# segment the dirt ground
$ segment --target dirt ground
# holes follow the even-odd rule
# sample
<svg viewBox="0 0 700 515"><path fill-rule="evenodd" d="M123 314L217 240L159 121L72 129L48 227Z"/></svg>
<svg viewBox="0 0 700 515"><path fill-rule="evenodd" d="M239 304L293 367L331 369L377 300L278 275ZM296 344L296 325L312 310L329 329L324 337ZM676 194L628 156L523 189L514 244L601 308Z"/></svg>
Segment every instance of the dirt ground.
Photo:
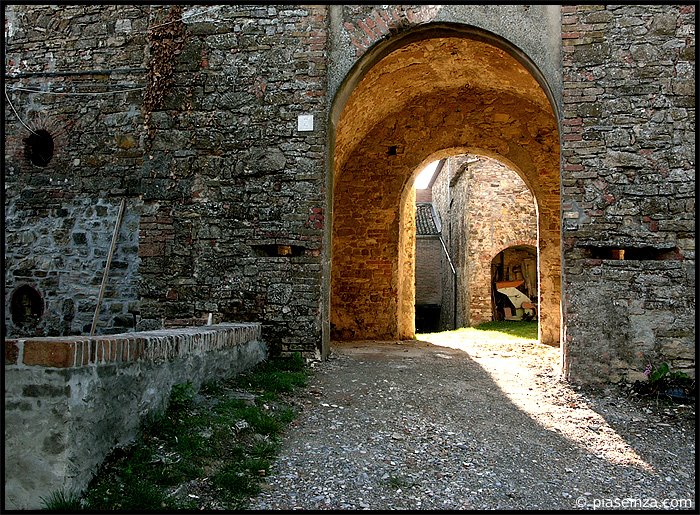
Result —
<svg viewBox="0 0 700 515"><path fill-rule="evenodd" d="M334 346L329 360L314 364L315 376L299 402L303 412L285 436L283 450L261 494L251 502L251 509L554 509L695 508L695 407L635 396L630 388L612 385L602 389L577 388L559 380L559 349L512 337L470 338L455 332L426 336L426 341L402 342L356 342Z"/></svg>

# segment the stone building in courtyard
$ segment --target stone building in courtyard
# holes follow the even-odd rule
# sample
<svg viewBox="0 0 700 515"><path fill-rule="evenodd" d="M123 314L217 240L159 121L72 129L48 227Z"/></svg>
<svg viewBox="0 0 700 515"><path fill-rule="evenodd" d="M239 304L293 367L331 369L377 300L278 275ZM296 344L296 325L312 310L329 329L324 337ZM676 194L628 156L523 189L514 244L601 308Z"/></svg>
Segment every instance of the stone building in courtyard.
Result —
<svg viewBox="0 0 700 515"><path fill-rule="evenodd" d="M580 383L640 379L647 363L662 363L695 374L695 4L672 5L391 5L4 5L5 336L90 334L98 297L103 296L95 329L102 334L216 322L261 322L264 339L275 352L297 351L325 358L334 339L407 339L415 335L416 174L428 162L466 154L494 160L516 173L534 200L535 227L514 242L535 252L540 342L562 348L562 375ZM459 267L489 269L494 256L457 247ZM489 318L485 303L459 315L465 323ZM109 261L108 281L101 282Z"/></svg>
<svg viewBox="0 0 700 515"><path fill-rule="evenodd" d="M459 155L440 160L426 189L417 190L416 215L416 330L425 332L471 326L494 320L522 319L523 312L499 294L499 287L514 287L534 305L528 312L535 316L537 299L537 220L535 203L532 194L517 173L493 159L471 155Z"/></svg>

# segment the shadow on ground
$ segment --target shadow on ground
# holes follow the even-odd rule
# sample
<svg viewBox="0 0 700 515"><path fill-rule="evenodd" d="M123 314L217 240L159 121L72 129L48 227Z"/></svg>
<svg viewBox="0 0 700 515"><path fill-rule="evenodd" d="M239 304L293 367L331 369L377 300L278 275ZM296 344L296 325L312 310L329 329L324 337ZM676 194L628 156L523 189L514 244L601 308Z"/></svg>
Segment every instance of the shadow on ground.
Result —
<svg viewBox="0 0 700 515"><path fill-rule="evenodd" d="M316 365L317 371L303 403L304 412L285 440L284 450L265 491L250 506L255 509L571 509L594 506L594 499L694 497L694 476L674 482L675 468L665 460L648 463L569 387L559 382L548 366L528 367L520 352L531 343L496 345L474 344L462 350L425 341L389 342L366 341L334 344L330 359ZM653 442L661 454L668 442L663 439ZM682 467L692 463L692 456L683 456ZM693 436L683 435L684 446Z"/></svg>

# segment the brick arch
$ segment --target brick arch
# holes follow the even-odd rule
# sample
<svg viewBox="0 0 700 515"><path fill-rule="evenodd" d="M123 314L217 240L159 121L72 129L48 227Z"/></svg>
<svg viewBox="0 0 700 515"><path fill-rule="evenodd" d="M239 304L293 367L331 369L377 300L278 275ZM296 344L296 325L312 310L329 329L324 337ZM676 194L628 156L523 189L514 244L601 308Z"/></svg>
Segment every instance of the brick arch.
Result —
<svg viewBox="0 0 700 515"><path fill-rule="evenodd" d="M332 247L330 298L330 334L332 339L402 339L414 337L414 263L415 233L413 180L419 165L444 153L473 152L495 158L516 170L536 197L540 231L539 247L549 273L540 279L547 296L543 303L540 340L559 344L560 310L559 127L549 89L526 56L500 37L467 27L427 26L378 44L360 60L335 98L331 114L329 189L332 193L332 231L326 240Z"/></svg>
<svg viewBox="0 0 700 515"><path fill-rule="evenodd" d="M524 246L531 247L536 250L537 248L537 240L513 240L507 244L497 247L497 251L491 253L490 259L494 259L497 255L506 250L512 247L519 246Z"/></svg>

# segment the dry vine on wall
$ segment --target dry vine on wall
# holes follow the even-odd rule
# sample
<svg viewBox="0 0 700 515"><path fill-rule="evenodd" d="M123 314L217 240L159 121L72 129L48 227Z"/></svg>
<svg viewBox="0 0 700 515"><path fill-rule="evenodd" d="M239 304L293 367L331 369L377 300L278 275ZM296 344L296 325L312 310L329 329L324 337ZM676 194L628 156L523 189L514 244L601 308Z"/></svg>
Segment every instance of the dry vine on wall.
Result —
<svg viewBox="0 0 700 515"><path fill-rule="evenodd" d="M150 48L150 58L148 68L147 85L143 102L144 124L150 138L154 138L155 130L150 125L151 116L152 112L161 108L166 95L175 82L174 73L177 56L183 51L186 40L186 27L182 20L183 6L172 6L164 20L150 27L148 33L148 40Z"/></svg>

